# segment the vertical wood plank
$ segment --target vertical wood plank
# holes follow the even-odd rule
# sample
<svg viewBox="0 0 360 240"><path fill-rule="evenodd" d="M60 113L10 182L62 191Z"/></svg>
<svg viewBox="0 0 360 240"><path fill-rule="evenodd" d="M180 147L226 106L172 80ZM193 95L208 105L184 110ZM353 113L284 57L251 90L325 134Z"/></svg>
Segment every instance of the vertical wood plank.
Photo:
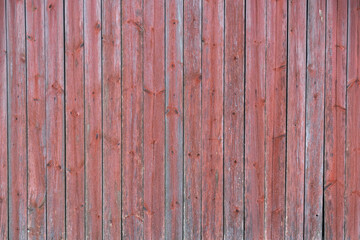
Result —
<svg viewBox="0 0 360 240"><path fill-rule="evenodd" d="M143 118L142 114L143 106L143 34L144 30L143 21L143 0L122 0L122 51L123 57L122 74L123 78L122 93L122 135L123 142L122 157L123 160L122 167L123 178L122 209L123 238L130 239L142 239L144 235L143 221L144 217L143 202Z"/></svg>
<svg viewBox="0 0 360 240"><path fill-rule="evenodd" d="M115 239L121 235L121 147L122 143L121 136L121 116L122 112L121 107L121 33L121 0L103 0L102 36L103 58L103 95L102 93L103 109L103 239Z"/></svg>
<svg viewBox="0 0 360 240"><path fill-rule="evenodd" d="M346 82L347 26L347 1L332 0L327 2L326 21L326 51L325 112L325 136L324 197L324 221L325 239L344 239L344 222L345 158L346 106Z"/></svg>
<svg viewBox="0 0 360 240"><path fill-rule="evenodd" d="M84 198L84 167L85 163L84 156L84 44L83 33L84 29L83 18L84 10L82 1L73 1L65 0L65 66L66 72L65 76L66 82L65 86L66 90L66 182L66 237L69 239L84 239L85 230L84 211L85 205Z"/></svg>
<svg viewBox="0 0 360 240"><path fill-rule="evenodd" d="M7 131L7 69L7 42L6 35L7 37L6 15L6 5L5 0L0 0L0 29L3 29L2 33L0 36L0 177L1 175L0 182L0 239L8 239L8 153L7 148L8 144Z"/></svg>
<svg viewBox="0 0 360 240"><path fill-rule="evenodd" d="M288 69L288 82L287 129L287 158L286 181L286 207L285 230L285 239L303 239L304 209L304 180L305 146L305 100L306 78L306 20L307 8L306 1L288 1L288 57L287 61Z"/></svg>
<svg viewBox="0 0 360 240"><path fill-rule="evenodd" d="M185 0L184 3L184 219L183 223L184 235L184 239L201 239L201 163L201 147L201 83L202 79L201 70L201 32L202 0Z"/></svg>
<svg viewBox="0 0 360 240"><path fill-rule="evenodd" d="M8 112L9 116L8 123L9 133L8 137L9 155L9 217L9 239L27 239L27 150L26 127L26 67L25 12L25 1L7 1L6 5L7 9L7 27L8 31L7 35L8 57Z"/></svg>
<svg viewBox="0 0 360 240"><path fill-rule="evenodd" d="M165 24L164 19L165 15L165 1L159 1L145 0L144 3L144 107L143 111L144 117L144 211L144 239L164 239L165 235L165 175L165 118L164 114L165 102L165 85L164 74L165 66L164 57L165 51L164 47L165 42L164 38Z"/></svg>
<svg viewBox="0 0 360 240"><path fill-rule="evenodd" d="M202 72L203 76L202 87L202 181L202 237L205 239L223 239L223 139L223 102L224 70L223 66L224 62L224 1L220 0L215 1L203 1L203 20L202 53Z"/></svg>
<svg viewBox="0 0 360 240"><path fill-rule="evenodd" d="M225 1L225 76L224 129L224 182L224 235L225 239L244 239L244 200L243 196L244 192L244 139L245 135L244 130L244 96L245 91L244 87L245 81L245 36L245 0L237 0L233 1Z"/></svg>
<svg viewBox="0 0 360 240"><path fill-rule="evenodd" d="M359 196L360 190L360 165L359 160L360 138L360 123L359 119L360 113L360 10L360 0L349 0L348 19L348 51L347 86L347 114L346 149L346 183L345 222L345 239L356 239L360 238L360 200Z"/></svg>
<svg viewBox="0 0 360 240"><path fill-rule="evenodd" d="M26 1L26 22L27 56L27 109L28 115L27 120L28 150L28 201L27 205L28 213L28 239L46 239L46 162L45 164L46 153L45 98L45 64L44 13L45 2L40 0Z"/></svg>
<svg viewBox="0 0 360 240"><path fill-rule="evenodd" d="M60 0L45 0L45 23L46 59L45 63L46 73L46 145L47 167L46 175L47 179L47 238L52 239L65 239L65 119L64 78L64 1Z"/></svg>
<svg viewBox="0 0 360 240"><path fill-rule="evenodd" d="M305 239L320 239L322 236L323 202L323 164L324 142L324 93L325 71L325 21L326 15L325 0L319 1L308 1L308 8L307 43L307 73L306 96L306 119L305 166L305 212L304 235Z"/></svg>
<svg viewBox="0 0 360 240"><path fill-rule="evenodd" d="M165 155L166 159L165 180L165 235L166 239L182 239L182 233L183 197L183 0L168 0L166 4L165 35L166 47L166 68L165 85L166 91L165 96L166 100L165 125L165 134L166 138Z"/></svg>
<svg viewBox="0 0 360 240"><path fill-rule="evenodd" d="M264 188L265 142L265 63L266 19L266 3L264 0L246 1L246 68L245 117L245 239L264 239L264 211L265 207L264 202L265 195Z"/></svg>
<svg viewBox="0 0 360 240"><path fill-rule="evenodd" d="M266 53L266 101L265 105L266 113L266 133L265 164L265 238L270 239L283 239L285 231L285 175L286 167L285 163L286 153L286 94L287 75L286 71L287 67L287 1L283 0L276 1L268 0L266 10L266 24L267 28Z"/></svg>
<svg viewBox="0 0 360 240"><path fill-rule="evenodd" d="M85 47L84 51L85 73L85 101L84 105L85 117L85 202L85 234L87 239L102 239L102 102L101 57L101 0L88 0L84 6L84 41Z"/></svg>

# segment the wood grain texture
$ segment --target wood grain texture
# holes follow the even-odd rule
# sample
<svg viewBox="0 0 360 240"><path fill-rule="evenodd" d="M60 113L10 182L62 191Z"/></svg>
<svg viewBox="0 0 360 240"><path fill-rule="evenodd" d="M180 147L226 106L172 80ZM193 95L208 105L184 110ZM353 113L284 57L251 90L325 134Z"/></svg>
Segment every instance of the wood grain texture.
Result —
<svg viewBox="0 0 360 240"><path fill-rule="evenodd" d="M143 9L143 0L123 0L122 5L122 81L122 138L127 140L123 142L122 149L122 173L123 177L122 188L122 237L126 239L142 239L144 236L144 219L143 198L144 194L143 183L143 117L142 113L143 109L143 36L144 32Z"/></svg>
<svg viewBox="0 0 360 240"><path fill-rule="evenodd" d="M307 72L306 95L306 114L305 163L305 184L304 237L306 239L320 239L322 235L323 203L323 171L324 137L324 99L325 77L325 24L326 14L325 1L316 1L318 2L308 1L308 8L307 48Z"/></svg>
<svg viewBox="0 0 360 240"><path fill-rule="evenodd" d="M164 37L165 27L164 19L165 15L165 1L158 1L146 0L144 3L144 96L144 171L144 239L165 239L165 141L165 116L164 112L165 104L165 81L164 77L165 65L165 41Z"/></svg>
<svg viewBox="0 0 360 240"><path fill-rule="evenodd" d="M202 239L222 239L223 235L223 163L223 125L224 67L224 0L216 0L214 1L203 1L202 58L202 154Z"/></svg>
<svg viewBox="0 0 360 240"><path fill-rule="evenodd" d="M87 239L102 239L102 93L101 56L102 51L101 44L101 0L88 0L84 6L84 56L85 70L84 74L85 84L85 98L84 102L85 118L85 204L85 235Z"/></svg>
<svg viewBox="0 0 360 240"><path fill-rule="evenodd" d="M0 0L0 90L0 239L292 239L360 239L359 174L359 110L360 0L155 0Z"/></svg>
<svg viewBox="0 0 360 240"><path fill-rule="evenodd" d="M244 127L244 120L245 66L245 0L238 0L234 1L226 1L225 6L225 68L224 111L224 206L224 239L243 239L244 237L244 185L244 140L245 136Z"/></svg>
<svg viewBox="0 0 360 240"><path fill-rule="evenodd" d="M350 0L348 8L348 56L347 61L348 65L347 70L347 114L346 149L346 177L345 181L346 185L345 200L345 239L358 239L360 236L360 200L359 196L360 190L360 165L359 160L360 138L360 123L359 119L360 113L360 36L360 1L356 0Z"/></svg>
<svg viewBox="0 0 360 240"><path fill-rule="evenodd" d="M268 0L267 3L266 24L267 28L266 51L266 101L265 105L266 113L266 136L265 159L265 239L283 239L285 230L285 193L286 155L286 136L287 86L287 1L283 0L276 1Z"/></svg>
<svg viewBox="0 0 360 240"><path fill-rule="evenodd" d="M306 78L306 31L307 7L305 1L290 1L288 4L288 56L287 62L288 70L287 109L287 154L286 185L286 206L285 229L285 239L303 239L304 209L304 194L305 148L305 100Z"/></svg>
<svg viewBox="0 0 360 240"><path fill-rule="evenodd" d="M165 230L165 239L182 239L183 194L183 0L171 0L166 2L165 37L166 52L165 59L166 74L165 77L165 137L166 141L165 150Z"/></svg>
<svg viewBox="0 0 360 240"><path fill-rule="evenodd" d="M333 0L327 2L326 21L326 60L325 103L325 141L324 172L324 232L324 239L344 239L344 216L345 172L345 144L346 122L346 92L347 34L347 1L341 1Z"/></svg>
<svg viewBox="0 0 360 240"><path fill-rule="evenodd" d="M84 217L85 209L85 173L85 160L84 125L85 121L84 116L84 82L84 21L84 10L82 1L73 1L65 0L65 66L66 72L65 77L66 81L65 85L66 117L66 238L73 239L85 239L85 221Z"/></svg>
<svg viewBox="0 0 360 240"><path fill-rule="evenodd" d="M8 62L8 154L9 164L8 168L9 190L9 217L8 221L9 227L9 233L8 235L10 239L27 239L27 139L26 122L27 118L26 101L26 86L27 82L26 75L26 43L25 36L26 32L25 21L25 1L7 1L7 30Z"/></svg>
<svg viewBox="0 0 360 240"><path fill-rule="evenodd" d="M102 96L103 106L103 239L117 239L121 234L121 228L122 224L121 217L121 191L122 193L121 182L122 177L121 170L121 149L122 144L121 131L121 119L122 113L121 98L122 94L121 89L122 85L121 70L121 2L118 0L104 0L102 7L103 11L102 16L102 50L103 61L102 65L103 71L102 79L103 83L103 91Z"/></svg>
<svg viewBox="0 0 360 240"><path fill-rule="evenodd" d="M8 151L7 144L8 140L7 131L7 120L8 116L7 107L7 41L6 10L5 0L0 0L0 29L3 29L3 32L0 36L0 177L0 239L8 239Z"/></svg>
<svg viewBox="0 0 360 240"><path fill-rule="evenodd" d="M202 80L201 69L201 34L202 24L201 20L202 12L202 0L185 0L184 3L184 77L184 197L184 222L183 235L184 239L201 239L201 218L202 214L201 205L201 183L202 176L201 171L202 165L201 146L201 84Z"/></svg>
<svg viewBox="0 0 360 240"><path fill-rule="evenodd" d="M65 87L64 79L65 77L64 68L64 6L63 1L59 0L53 1L45 0L45 16L46 66L46 159L46 183L47 229L47 238L52 239L65 239L65 113Z"/></svg>
<svg viewBox="0 0 360 240"><path fill-rule="evenodd" d="M65 99L64 76L65 78L64 68L64 4L62 0L51 1L45 0L45 16L46 66L46 158L47 165L46 175L47 197L46 196L47 214L47 238L52 239L65 239L65 147Z"/></svg>
<svg viewBox="0 0 360 240"><path fill-rule="evenodd" d="M28 239L46 239L46 130L46 123L45 109L46 105L45 86L45 46L44 23L44 17L45 1L26 1L26 23L27 57L27 110L28 114L27 118L28 154L28 197L27 201L28 217Z"/></svg>
<svg viewBox="0 0 360 240"><path fill-rule="evenodd" d="M264 239L265 221L264 203L265 199L264 185L265 175L264 169L265 163L265 70L265 66L266 20L266 2L263 0L246 1L246 62L245 107L245 239Z"/></svg>

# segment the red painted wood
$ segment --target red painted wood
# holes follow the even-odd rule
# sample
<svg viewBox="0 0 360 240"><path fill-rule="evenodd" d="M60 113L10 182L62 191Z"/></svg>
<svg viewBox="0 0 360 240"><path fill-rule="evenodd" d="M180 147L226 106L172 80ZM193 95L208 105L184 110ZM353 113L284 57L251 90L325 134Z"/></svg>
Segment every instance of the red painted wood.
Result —
<svg viewBox="0 0 360 240"><path fill-rule="evenodd" d="M304 180L305 148L305 100L306 78L306 23L307 7L305 1L289 1L288 6L288 56L287 64L288 68L287 79L287 94L288 98L287 111L287 154L286 185L286 206L285 229L285 239L303 239L304 209Z"/></svg>
<svg viewBox="0 0 360 240"><path fill-rule="evenodd" d="M103 71L102 79L103 83L103 91L102 96L103 106L103 239L117 239L121 234L121 189L121 147L122 143L121 136L121 115L122 111L121 104L121 16L121 2L116 0L104 0L102 7L103 11L102 16L102 25Z"/></svg>
<svg viewBox="0 0 360 240"><path fill-rule="evenodd" d="M86 238L93 239L102 239L102 98L101 51L101 0L91 0L84 3L84 38L85 86L85 135L85 220Z"/></svg>
<svg viewBox="0 0 360 240"><path fill-rule="evenodd" d="M45 102L46 98L45 93L45 53L44 18L44 13L45 5L44 1L26 1L26 22L27 56L27 110L28 114L27 121L27 126L28 146L28 177L28 195L27 199L28 219L28 239L46 239L46 161L46 131Z"/></svg>
<svg viewBox="0 0 360 240"><path fill-rule="evenodd" d="M276 1L268 0L267 3L266 24L267 28L266 51L266 101L265 105L266 113L266 133L265 162L265 238L270 239L283 239L285 230L285 201L286 147L286 115L287 108L286 104L287 90L287 1L283 0Z"/></svg>
<svg viewBox="0 0 360 240"><path fill-rule="evenodd" d="M244 179L244 139L245 135L244 128L244 118L245 68L245 0L238 0L226 2L225 17L225 70L224 127L224 222L224 239L243 239L244 237Z"/></svg>
<svg viewBox="0 0 360 240"><path fill-rule="evenodd" d="M346 104L346 83L347 29L347 1L341 1L333 0L327 2L326 23L326 61L325 102L325 137L324 196L324 229L325 239L344 239L344 225L345 163Z"/></svg>
<svg viewBox="0 0 360 240"><path fill-rule="evenodd" d="M246 67L245 100L245 239L264 239L265 229L264 216L265 204L264 206L265 197L264 186L265 147L265 55L266 31L265 20L266 22L266 9L264 0L246 1Z"/></svg>
<svg viewBox="0 0 360 240"><path fill-rule="evenodd" d="M164 22L165 12L165 1L156 1L148 0L144 2L144 99L144 106L143 110L144 118L144 239L165 239L165 175L165 116L164 112L165 104L165 82L164 78L165 62L165 43L164 36L165 26Z"/></svg>
<svg viewBox="0 0 360 240"><path fill-rule="evenodd" d="M84 11L82 1L73 1L65 0L65 66L66 72L65 77L66 81L65 85L66 117L66 238L71 239L85 239L85 224L84 213L85 209L84 180L85 165L84 130L84 81L84 27L83 18Z"/></svg>
<svg viewBox="0 0 360 240"><path fill-rule="evenodd" d="M165 132L166 141L165 150L166 163L165 168L165 239L182 239L182 226L183 204L183 2L179 0L171 0L166 2L165 36L166 54L165 67L166 65L165 88Z"/></svg>
<svg viewBox="0 0 360 240"><path fill-rule="evenodd" d="M0 64L0 238L8 239L100 239L181 239L358 239L360 234L358 143L359 127L359 14L360 4L358 0L301 1L241 0L172 0L168 1L116 0L64 1L60 0L0 1Z"/></svg>
<svg viewBox="0 0 360 240"><path fill-rule="evenodd" d="M202 80L201 69L201 28L202 0L185 0L184 3L184 67L184 155L184 221L183 239L201 239L201 175L202 162L201 149L201 84Z"/></svg>
<svg viewBox="0 0 360 240"><path fill-rule="evenodd" d="M45 63L46 73L46 159L47 163L46 178L47 194L46 198L47 214L47 238L54 239L65 239L65 147L65 117L64 112L65 108L64 97L64 29L64 6L62 0L53 1L45 0L45 27L46 61Z"/></svg>
<svg viewBox="0 0 360 240"><path fill-rule="evenodd" d="M8 237L8 174L8 153L7 144L8 140L7 135L7 74L7 59L6 18L6 9L5 0L0 0L0 29L3 29L3 34L0 35L0 177L0 239L7 239Z"/></svg>
<svg viewBox="0 0 360 240"><path fill-rule="evenodd" d="M345 239L358 239L360 236L360 200L359 196L360 190L360 165L359 160L360 138L360 123L359 119L360 113L360 34L360 2L357 0L350 0L348 8L348 34L347 83L347 114L346 149L346 177L345 181L346 185L345 200Z"/></svg>
<svg viewBox="0 0 360 240"><path fill-rule="evenodd" d="M304 236L305 239L320 239L322 235L323 199L323 170L324 136L324 110L325 54L325 24L326 14L325 1L319 1L315 2L309 1L308 6L307 53L307 72L306 95L306 122L305 155L305 185Z"/></svg>
<svg viewBox="0 0 360 240"><path fill-rule="evenodd" d="M202 58L202 155L202 239L222 239L223 235L223 144L223 98L224 94L223 90L224 84L224 13L224 1L220 0L212 1L203 1Z"/></svg>
<svg viewBox="0 0 360 240"><path fill-rule="evenodd" d="M143 222L144 218L143 195L143 120L142 112L143 108L143 35L144 31L143 12L143 4L142 0L123 0L122 5L122 77L122 139L124 139L122 147L122 172L123 176L122 189L122 224L123 238L128 239L142 239L144 235L144 226Z"/></svg>
<svg viewBox="0 0 360 240"><path fill-rule="evenodd" d="M8 75L8 150L9 165L8 167L9 183L9 235L10 239L27 239L27 149L26 126L27 115L26 106L26 51L25 28L25 1L7 1L6 4L7 9L6 13L7 19Z"/></svg>

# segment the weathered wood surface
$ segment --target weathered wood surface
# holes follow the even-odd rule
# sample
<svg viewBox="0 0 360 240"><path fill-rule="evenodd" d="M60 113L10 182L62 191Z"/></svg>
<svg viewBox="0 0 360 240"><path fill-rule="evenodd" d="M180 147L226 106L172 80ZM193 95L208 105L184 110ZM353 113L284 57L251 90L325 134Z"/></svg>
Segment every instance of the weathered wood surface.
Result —
<svg viewBox="0 0 360 240"><path fill-rule="evenodd" d="M327 2L326 27L326 43L325 102L325 145L324 168L324 231L324 235L325 239L344 239L344 221L345 201L344 197L345 191L345 150L346 128L346 82L347 32L347 1L332 0Z"/></svg>
<svg viewBox="0 0 360 240"><path fill-rule="evenodd" d="M360 136L360 0L305 0L299 1L271 0L38 0L0 0L0 160L0 239L297 239L360 239L360 166L359 162Z"/></svg>
<svg viewBox="0 0 360 240"><path fill-rule="evenodd" d="M270 0L267 2L266 27L267 25L266 43L266 87L266 101L265 105L266 113L266 126L265 185L265 239L283 239L285 230L285 200L286 148L286 96L287 84L286 80L287 68L287 5L285 0L274 1Z"/></svg>
<svg viewBox="0 0 360 240"><path fill-rule="evenodd" d="M347 65L347 77L346 122L346 154L345 195L345 239L356 239L360 237L360 165L359 160L360 152L360 122L359 118L360 114L360 1L356 0L350 0L348 7L348 26Z"/></svg>
<svg viewBox="0 0 360 240"><path fill-rule="evenodd" d="M306 84L305 142L305 168L304 229L304 239L320 239L322 235L323 207L323 169L324 137L324 101L325 79L325 27L326 11L325 0L308 2L307 37Z"/></svg>
<svg viewBox="0 0 360 240"><path fill-rule="evenodd" d="M84 6L82 1L74 1L66 0L65 3L65 69L65 107L66 123L65 121L66 151L65 169L66 175L66 238L73 239L85 239L85 144L84 125L85 121L84 116L85 111L84 106L84 86L85 82L84 75Z"/></svg>
<svg viewBox="0 0 360 240"><path fill-rule="evenodd" d="M144 165L143 138L144 134L143 123L143 69L143 58L144 54L143 49L144 21L143 0L124 0L122 3L122 124L122 206L122 234L125 239L142 239L144 236L144 187Z"/></svg>
<svg viewBox="0 0 360 240"><path fill-rule="evenodd" d="M165 41L164 36L165 24L164 20L165 14L165 1L158 1L146 0L144 3L144 81L144 106L143 110L144 118L144 129L148 129L144 133L144 230L144 239L165 239L165 190L164 186L165 182L165 115L164 111L165 105L165 83L164 79L165 63Z"/></svg>
<svg viewBox="0 0 360 240"><path fill-rule="evenodd" d="M183 53L183 0L166 0L165 21L165 111L165 239L182 239L183 198Z"/></svg>
<svg viewBox="0 0 360 240"><path fill-rule="evenodd" d="M202 26L201 18L202 14L202 0L184 0L184 61L184 151L184 216L184 231L183 235L184 239L201 239L201 198L202 175L201 172L202 158L201 151L202 147L201 134L201 92L202 72L201 68L202 58L201 56L202 36L201 32Z"/></svg>
<svg viewBox="0 0 360 240"><path fill-rule="evenodd" d="M7 144L8 140L7 129L8 129L7 122L7 61L7 35L3 33L0 36L0 239L7 239L8 237L8 182L8 151ZM5 0L0 0L0 28L6 31L7 28L6 23L6 10Z"/></svg>
<svg viewBox="0 0 360 240"><path fill-rule="evenodd" d="M225 54L224 105L224 200L224 237L227 239L244 239L244 215L245 211L244 206L244 139L244 109L245 77L245 0L227 1L225 7Z"/></svg>
<svg viewBox="0 0 360 240"><path fill-rule="evenodd" d="M202 110L201 114L202 118L202 177L202 237L205 239L222 239L223 235L223 163L223 118L224 108L223 104L224 94L224 12L224 1L218 0L213 1L203 1L202 44Z"/></svg>
<svg viewBox="0 0 360 240"><path fill-rule="evenodd" d="M121 98L122 94L121 55L121 5L120 1L108 0L102 0L102 20L101 24L102 36L102 115L103 120L102 131L99 135L103 138L102 160L103 162L103 192L102 196L103 214L103 239L117 239L121 234L122 219L121 214L121 209L122 203L121 196L122 188L121 184L122 174L122 159L121 155L122 129L121 123L122 103Z"/></svg>
<svg viewBox="0 0 360 240"><path fill-rule="evenodd" d="M101 134L102 130L102 93L101 50L101 0L88 0L84 6L84 79L85 83L84 89L85 93L84 102L84 111L85 137L84 141L85 145L85 230L85 237L88 239L102 239L102 194L98 194L102 192L102 138Z"/></svg>
<svg viewBox="0 0 360 240"><path fill-rule="evenodd" d="M7 70L7 74L8 130L8 151L8 217L8 237L11 239L26 239L27 237L27 159L27 111L26 106L27 86L27 82L26 78L27 74L26 44L25 35L26 31L25 24L25 1L6 1L7 31L7 62L8 66Z"/></svg>
<svg viewBox="0 0 360 240"><path fill-rule="evenodd" d="M47 217L47 238L52 239L65 239L65 206L66 202L65 195L65 176L66 172L65 163L65 75L64 71L65 67L64 36L64 3L60 0L53 1L47 0L45 6L45 31L46 77L46 161L47 171L46 169L47 179L46 183L47 189L46 195Z"/></svg>
<svg viewBox="0 0 360 240"><path fill-rule="evenodd" d="M266 27L266 0L254 1L246 0L246 44L245 93L245 189L245 220L244 239L264 239L265 235L265 169L265 133L266 129L265 108L266 101L265 88L265 77Z"/></svg>
<svg viewBox="0 0 360 240"><path fill-rule="evenodd" d="M27 204L28 216L27 222L29 239L46 239L46 172L46 137L45 132L46 113L45 109L46 105L45 78L45 52L44 15L45 5L44 1L26 1L26 23L27 67L27 135L29 140L27 146L27 158L28 164L27 168L28 188Z"/></svg>
<svg viewBox="0 0 360 240"><path fill-rule="evenodd" d="M304 171L305 143L305 99L306 77L306 30L307 6L305 1L290 1L288 5L288 19L287 76L287 144L286 189L286 207L285 230L285 239L296 239L298 240L303 239L304 213Z"/></svg>

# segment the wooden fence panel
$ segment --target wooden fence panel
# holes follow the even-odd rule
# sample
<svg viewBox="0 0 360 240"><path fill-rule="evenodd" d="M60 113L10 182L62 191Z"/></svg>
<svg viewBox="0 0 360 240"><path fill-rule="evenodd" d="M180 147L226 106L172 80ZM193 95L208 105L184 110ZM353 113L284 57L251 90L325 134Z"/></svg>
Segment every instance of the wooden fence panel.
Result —
<svg viewBox="0 0 360 240"><path fill-rule="evenodd" d="M0 239L273 239L358 239L360 235L359 177L360 109L359 69L360 43L360 0L276 0L0 0L0 138Z"/></svg>

